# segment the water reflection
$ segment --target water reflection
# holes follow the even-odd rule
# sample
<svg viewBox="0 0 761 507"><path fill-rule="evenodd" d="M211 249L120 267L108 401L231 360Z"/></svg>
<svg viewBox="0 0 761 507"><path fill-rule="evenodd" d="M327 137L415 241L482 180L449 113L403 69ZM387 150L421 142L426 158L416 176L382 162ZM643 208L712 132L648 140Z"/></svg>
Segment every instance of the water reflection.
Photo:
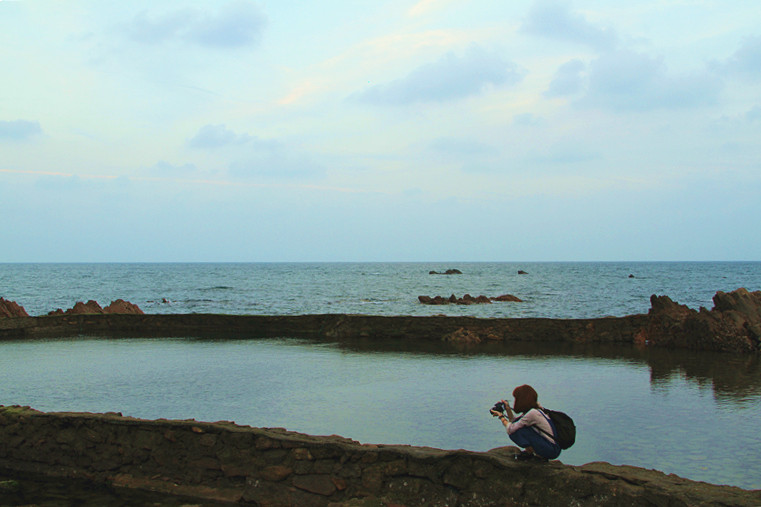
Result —
<svg viewBox="0 0 761 507"><path fill-rule="evenodd" d="M587 343L538 343L522 342L481 344L476 347L466 347L441 342L391 340L380 342L369 340L355 340L336 344L339 349L362 353L404 353L443 356L475 357L482 356L498 356L536 358L541 357L560 357L593 358L620 361L635 365L647 366L650 371L650 384L655 389L666 388L676 380L683 379L701 389L711 389L714 399L721 404L726 403L743 405L758 402L761 398L761 358L758 354L749 355L727 354L697 351L642 348L629 345L593 344Z"/></svg>

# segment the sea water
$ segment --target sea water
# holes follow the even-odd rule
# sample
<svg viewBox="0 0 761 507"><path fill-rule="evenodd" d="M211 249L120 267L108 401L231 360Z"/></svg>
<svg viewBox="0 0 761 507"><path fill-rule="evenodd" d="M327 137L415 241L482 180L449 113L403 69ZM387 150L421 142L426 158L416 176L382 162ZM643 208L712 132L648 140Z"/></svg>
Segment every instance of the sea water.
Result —
<svg viewBox="0 0 761 507"><path fill-rule="evenodd" d="M121 339L82 337L52 340L0 342L0 405L21 404L48 411L115 411L142 418L193 418L206 421L229 420L253 426L278 427L313 434L338 434L367 443L396 443L481 451L510 443L499 422L488 415L488 408L523 382L535 385L545 406L566 411L575 418L579 431L576 446L562 453L561 461L571 464L599 461L653 468L696 480L761 489L761 448L756 422L761 416L761 368L758 357L600 346L507 344L467 351L432 343L330 344L285 338L277 340ZM761 263L422 264L138 264L0 265L0 291L35 315L93 298L103 304L120 297L138 304L148 313L193 312L260 314L347 313L424 315L442 313L453 315L574 318L646 313L650 294L663 294L692 307L711 306L711 296L718 290L761 287ZM524 303L496 303L489 305L428 307L417 303L417 294L511 294L524 298ZM463 275L428 275L429 270L461 269Z"/></svg>
<svg viewBox="0 0 761 507"><path fill-rule="evenodd" d="M680 263L638 262L582 263L432 263L301 263L97 264L0 264L0 296L16 301L32 315L40 315L59 308L70 308L78 301L96 300L103 306L119 298L135 303L147 313L206 313L282 315L340 313L384 315L468 315L478 317L518 317L587 318L647 313L651 294L665 295L692 308L712 307L711 299L717 290L730 291L742 287L752 290L761 290L761 262L698 262ZM493 297L509 293L523 299L523 303L500 303L466 306L428 306L418 303L418 295L462 297L465 293ZM443 272L450 268L461 270L461 275L430 275L430 271Z"/></svg>

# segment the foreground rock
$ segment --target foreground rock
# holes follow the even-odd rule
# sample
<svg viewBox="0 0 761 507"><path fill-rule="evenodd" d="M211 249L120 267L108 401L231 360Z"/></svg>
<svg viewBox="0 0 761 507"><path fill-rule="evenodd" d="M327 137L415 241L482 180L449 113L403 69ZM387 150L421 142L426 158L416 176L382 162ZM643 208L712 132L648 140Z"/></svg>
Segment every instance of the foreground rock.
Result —
<svg viewBox="0 0 761 507"><path fill-rule="evenodd" d="M194 421L142 420L111 414L43 413L25 407L0 407L0 474L11 475L19 484L28 476L83 480L95 487L104 485L195 499L199 503L220 505L236 503L259 505L339 506L374 505L579 505L760 505L761 492L695 482L650 470L599 463L571 467L558 461L546 463L517 462L512 457L518 449L509 447L482 452L388 445L365 445L339 436L317 437L276 429L250 428L223 421L213 424ZM0 503L24 503L19 488L10 487L5 493L0 489Z"/></svg>
<svg viewBox="0 0 761 507"><path fill-rule="evenodd" d="M717 292L713 298L714 308L710 311L704 308L697 311L676 303L666 296L652 296L647 324L635 337L635 343L659 346L707 350L741 352L757 352L761 347L761 291L751 292L741 288L729 293Z"/></svg>
<svg viewBox="0 0 761 507"><path fill-rule="evenodd" d="M424 295L418 296L418 299L421 304L432 305L436 305L457 304L461 305L482 304L489 304L493 301L506 302L522 302L523 300L513 295L507 294L495 297L489 297L482 295L474 297L469 294L465 294L462 298L458 298L453 294L447 298L440 296L431 297Z"/></svg>
<svg viewBox="0 0 761 507"><path fill-rule="evenodd" d="M19 305L14 301L10 301L0 297L0 319L4 318L25 317L29 316L23 307Z"/></svg>

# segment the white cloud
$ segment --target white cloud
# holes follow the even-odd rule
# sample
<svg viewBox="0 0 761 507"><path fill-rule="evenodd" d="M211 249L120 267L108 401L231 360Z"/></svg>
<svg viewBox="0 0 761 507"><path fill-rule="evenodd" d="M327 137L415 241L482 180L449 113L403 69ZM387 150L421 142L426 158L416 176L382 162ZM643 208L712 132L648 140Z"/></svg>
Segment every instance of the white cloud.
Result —
<svg viewBox="0 0 761 507"><path fill-rule="evenodd" d="M761 79L761 36L746 38L739 49L725 62L714 66L719 68L718 70L732 74L736 74L744 78L755 80Z"/></svg>
<svg viewBox="0 0 761 507"><path fill-rule="evenodd" d="M267 20L260 8L251 2L239 0L221 6L218 11L210 11L191 8L185 8L156 15L144 11L136 15L128 27L128 32L133 40L148 44L156 44L166 42L188 42L212 48L227 48L247 46L258 43Z"/></svg>
<svg viewBox="0 0 761 507"><path fill-rule="evenodd" d="M522 31L529 34L587 45L599 49L608 49L618 44L618 36L612 28L598 26L588 21L583 15L572 12L567 3L550 0L535 1L530 10L529 14L522 27Z"/></svg>
<svg viewBox="0 0 761 507"><path fill-rule="evenodd" d="M216 148L228 145L245 143L251 140L251 137L245 134L239 135L228 129L224 124L218 125L207 125L201 128L195 136L189 140L189 146L196 148Z"/></svg>
<svg viewBox="0 0 761 507"><path fill-rule="evenodd" d="M14 141L27 140L43 133L40 125L38 121L16 120L13 121L0 121L0 140L12 140Z"/></svg>
<svg viewBox="0 0 761 507"><path fill-rule="evenodd" d="M420 66L404 78L382 85L374 86L354 96L361 101L376 104L404 105L419 102L442 102L460 99L481 93L487 86L514 85L523 78L524 72L517 64L506 60L496 53L490 53L473 46L462 57L450 52L436 62Z"/></svg>
<svg viewBox="0 0 761 507"><path fill-rule="evenodd" d="M691 107L715 104L718 100L723 84L715 75L707 71L697 72L690 74L670 75L662 59L648 56L643 54L623 50L604 54L589 65L589 84L586 96L579 102L584 105L605 108L616 111L641 111Z"/></svg>
<svg viewBox="0 0 761 507"><path fill-rule="evenodd" d="M586 66L580 59L575 59L561 65L556 72L547 90L543 94L548 97L561 97L576 94L583 90L585 83L585 74Z"/></svg>

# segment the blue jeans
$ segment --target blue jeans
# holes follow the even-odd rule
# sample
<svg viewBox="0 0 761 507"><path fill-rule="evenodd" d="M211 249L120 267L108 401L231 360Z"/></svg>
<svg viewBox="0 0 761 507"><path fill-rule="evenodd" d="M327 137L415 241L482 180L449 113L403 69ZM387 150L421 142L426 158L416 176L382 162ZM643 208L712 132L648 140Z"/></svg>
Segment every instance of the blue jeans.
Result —
<svg viewBox="0 0 761 507"><path fill-rule="evenodd" d="M554 459L558 457L561 450L559 444L553 444L530 427L524 427L509 435L510 439L517 445L522 448L531 447L537 455L541 456L548 459Z"/></svg>

